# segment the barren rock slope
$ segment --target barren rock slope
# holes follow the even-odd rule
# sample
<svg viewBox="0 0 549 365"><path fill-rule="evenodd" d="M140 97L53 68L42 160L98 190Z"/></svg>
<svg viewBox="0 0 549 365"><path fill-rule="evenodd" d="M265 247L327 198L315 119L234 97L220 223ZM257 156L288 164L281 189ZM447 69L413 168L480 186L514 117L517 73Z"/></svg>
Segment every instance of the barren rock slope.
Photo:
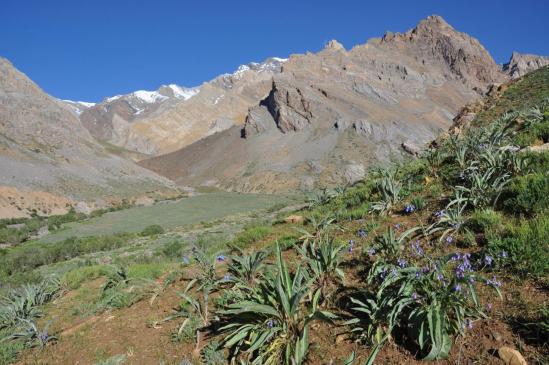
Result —
<svg viewBox="0 0 549 365"><path fill-rule="evenodd" d="M48 206L47 202L41 202L38 213L47 214L59 211L59 201L96 200L109 200L142 195L156 191L174 192L173 188L168 180L131 162L110 154L100 145L93 138L66 104L46 94L35 84L10 64L7 60L0 58L0 187L17 187L17 192L13 197L8 196L14 189L0 189L4 194L0 198L0 209L6 213L2 216L10 216L10 212L25 215L32 209L32 205L20 204L19 200L24 191L46 192L65 198L60 200L46 198L51 195L44 194L44 200L52 200L52 206Z"/></svg>

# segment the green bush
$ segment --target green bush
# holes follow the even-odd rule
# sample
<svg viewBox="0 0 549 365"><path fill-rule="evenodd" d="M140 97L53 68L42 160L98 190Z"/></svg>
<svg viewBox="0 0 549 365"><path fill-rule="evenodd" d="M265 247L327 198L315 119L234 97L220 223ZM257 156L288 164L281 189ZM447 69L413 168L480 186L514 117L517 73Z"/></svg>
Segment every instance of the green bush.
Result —
<svg viewBox="0 0 549 365"><path fill-rule="evenodd" d="M503 217L502 213L495 211L491 209L484 209L482 210L475 210L467 222L467 226L476 232L484 233L491 237L497 233L501 232L502 228L503 221Z"/></svg>
<svg viewBox="0 0 549 365"><path fill-rule="evenodd" d="M549 120L536 124L527 129L524 130L524 132L518 134L515 138L515 140L518 145L523 147L532 145L536 142L540 142L547 143L549 140Z"/></svg>
<svg viewBox="0 0 549 365"><path fill-rule="evenodd" d="M139 234L142 236L150 236L165 233L164 228L159 225L149 225Z"/></svg>
<svg viewBox="0 0 549 365"><path fill-rule="evenodd" d="M162 252L163 255L169 258L181 258L183 254L183 248L186 246L184 242L177 240L172 240L163 247Z"/></svg>
<svg viewBox="0 0 549 365"><path fill-rule="evenodd" d="M128 277L131 279L155 279L161 276L165 269L165 265L158 263L151 263L147 264L136 264L128 267Z"/></svg>
<svg viewBox="0 0 549 365"><path fill-rule="evenodd" d="M40 243L31 243L18 246L5 251L5 254L0 255L0 275L9 276L14 274L32 270L41 266L63 261L86 254L110 250L127 245L134 235L125 233L115 235L81 238L71 237L59 242L46 244Z"/></svg>
<svg viewBox="0 0 549 365"><path fill-rule="evenodd" d="M93 265L91 266L86 266L75 269L65 273L61 280L62 284L71 289L76 289L80 287L83 282L91 280L98 278L102 276L107 276L112 269L108 266L104 265Z"/></svg>
<svg viewBox="0 0 549 365"><path fill-rule="evenodd" d="M544 173L536 173L517 177L513 179L511 184L506 193L507 200L504 202L504 206L510 211L517 213L533 214L543 212L549 208L549 177L546 172Z"/></svg>
<svg viewBox="0 0 549 365"><path fill-rule="evenodd" d="M549 273L549 215L546 214L535 219L528 221L521 221L519 225L510 227L507 235L502 238L494 239L489 242L488 251L494 255L500 255L504 250L509 257L503 262L504 267L508 267L512 271L521 276L530 276L539 277Z"/></svg>
<svg viewBox="0 0 549 365"><path fill-rule="evenodd" d="M272 229L270 226L259 225L255 225L247 228L242 232L237 235L233 242L233 245L240 248L243 248L256 242L264 238L271 233Z"/></svg>

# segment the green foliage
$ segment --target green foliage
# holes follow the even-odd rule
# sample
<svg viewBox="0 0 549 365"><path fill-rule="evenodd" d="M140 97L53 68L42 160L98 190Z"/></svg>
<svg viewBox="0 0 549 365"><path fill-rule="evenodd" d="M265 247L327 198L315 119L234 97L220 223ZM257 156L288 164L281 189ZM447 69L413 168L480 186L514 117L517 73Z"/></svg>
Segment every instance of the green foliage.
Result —
<svg viewBox="0 0 549 365"><path fill-rule="evenodd" d="M545 214L529 221L519 221L518 225L509 227L508 232L504 237L492 239L488 245L488 252L495 256L504 251L508 254L508 258L505 262L504 267L521 276L530 276L539 277L549 273L549 215Z"/></svg>
<svg viewBox="0 0 549 365"><path fill-rule="evenodd" d="M214 340L208 343L201 351L201 357L202 363L210 365L222 365L226 363L224 353L219 342Z"/></svg>
<svg viewBox="0 0 549 365"><path fill-rule="evenodd" d="M10 328L18 325L21 320L31 320L39 317L43 314L40 308L42 305L54 299L58 294L60 290L60 282L56 279L45 280L37 284L27 284L9 291L4 297L0 299L0 329Z"/></svg>
<svg viewBox="0 0 549 365"><path fill-rule="evenodd" d="M136 264L129 266L127 271L129 279L156 279L160 277L164 273L166 269L166 265L161 263L147 263L145 264Z"/></svg>
<svg viewBox="0 0 549 365"><path fill-rule="evenodd" d="M183 241L177 240L174 239L166 244L165 245L162 249L162 251L163 255L169 258L174 259L180 259L183 255L184 249L186 245Z"/></svg>
<svg viewBox="0 0 549 365"><path fill-rule="evenodd" d="M91 280L104 276L106 276L111 272L111 267L104 265L93 265L91 266L86 266L82 267L66 272L61 279L61 283L65 286L71 289L76 289L80 287L83 282Z"/></svg>
<svg viewBox="0 0 549 365"><path fill-rule="evenodd" d="M228 272L230 276L229 280L233 281L237 287L243 290L253 289L264 277L266 266L263 262L267 256L267 253L263 251L256 251L246 256L241 250L237 255L233 255L228 266Z"/></svg>
<svg viewBox="0 0 549 365"><path fill-rule="evenodd" d="M236 359L249 360L253 364L293 364L298 365L303 363L307 354L308 346L308 323L317 318L329 319L334 317L331 313L319 311L318 306L320 292L316 291L311 302L307 303L305 299L309 290L309 286L302 269L298 267L293 275L289 272L285 262L282 258L281 251L277 244L277 273L262 280L257 290L247 295L242 299L229 305L219 312L223 325L220 330L224 335L223 343L225 347L230 349L232 358Z"/></svg>
<svg viewBox="0 0 549 365"><path fill-rule="evenodd" d="M487 208L488 209L476 210L474 211L466 223L467 227L472 229L473 231L483 233L489 238L494 237L502 232L503 222L503 214L500 212Z"/></svg>
<svg viewBox="0 0 549 365"><path fill-rule="evenodd" d="M370 210L381 214L387 214L392 211L401 198L400 193L403 185L398 180L396 176L396 171L392 170L382 170L380 178L377 185L377 191L380 197L379 201L372 203Z"/></svg>
<svg viewBox="0 0 549 365"><path fill-rule="evenodd" d="M141 236L150 236L155 235L162 234L165 232L163 227L155 224L156 225L150 225L143 229L140 233Z"/></svg>
<svg viewBox="0 0 549 365"><path fill-rule="evenodd" d="M243 232L239 233L233 242L233 245L239 248L244 248L248 246L261 240L270 234L272 230L272 227L263 225L255 225L246 228Z"/></svg>
<svg viewBox="0 0 549 365"><path fill-rule="evenodd" d="M514 178L507 192L507 198L504 204L507 209L513 212L531 215L545 211L549 208L549 176L547 172L543 173L536 173Z"/></svg>
<svg viewBox="0 0 549 365"><path fill-rule="evenodd" d="M14 363L16 359L18 354L25 348L25 344L21 341L0 341L0 365L6 365ZM0 332L0 339L5 337L1 330Z"/></svg>
<svg viewBox="0 0 549 365"><path fill-rule="evenodd" d="M354 305L351 309L353 318L345 323L353 327L352 331L373 344L381 344L396 328L407 329L408 337L414 341L427 360L443 359L447 357L452 345L451 337L456 334L464 334L467 327L472 325L472 320L484 316L476 292L476 284L480 278L472 269L468 256L457 254L451 257L445 257L437 259L425 258L423 264L411 265L399 260L398 265L379 259L368 272L367 282L374 291L367 290L349 298ZM498 283L494 280L494 286L497 290Z"/></svg>
<svg viewBox="0 0 549 365"><path fill-rule="evenodd" d="M110 250L128 245L130 241L134 236L130 234L118 234L111 236L100 236L84 238L80 238L72 237L60 242L48 244L32 243L21 245L10 249L4 254L0 256L0 273L6 276L31 270L41 266L67 260L71 258L80 256L85 254Z"/></svg>
<svg viewBox="0 0 549 365"><path fill-rule="evenodd" d="M345 278L345 274L340 267L341 261L341 253L345 247L341 244L336 243L334 239L327 236L311 242L305 241L301 247L297 246L295 247L302 257L302 261L306 263L313 286L313 291L320 290L320 300L324 301L330 298L334 290L333 285L339 282L343 282Z"/></svg>

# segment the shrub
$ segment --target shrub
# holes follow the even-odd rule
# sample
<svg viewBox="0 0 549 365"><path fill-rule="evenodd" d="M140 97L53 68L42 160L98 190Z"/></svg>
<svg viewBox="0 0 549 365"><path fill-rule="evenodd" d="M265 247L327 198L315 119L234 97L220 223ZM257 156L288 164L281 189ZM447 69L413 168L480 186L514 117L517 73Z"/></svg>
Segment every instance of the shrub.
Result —
<svg viewBox="0 0 549 365"><path fill-rule="evenodd" d="M495 211L491 209L485 209L483 210L475 210L467 222L467 226L476 232L485 233L487 236L492 237L496 234L501 232L503 223L503 217L502 213Z"/></svg>
<svg viewBox="0 0 549 365"><path fill-rule="evenodd" d="M31 270L41 266L67 260L85 254L110 250L121 247L128 244L133 235L122 233L110 236L102 236L82 238L71 237L60 242L44 244L40 243L31 243L12 248L4 254L0 256L0 272L7 276Z"/></svg>
<svg viewBox="0 0 549 365"><path fill-rule="evenodd" d="M66 286L71 289L76 289L80 287L83 282L95 279L104 276L108 275L111 269L105 265L95 265L91 266L86 266L75 269L65 273L61 280L62 284Z"/></svg>
<svg viewBox="0 0 549 365"><path fill-rule="evenodd" d="M268 226L259 225L251 226L247 228L242 232L237 235L233 242L233 245L239 248L243 248L252 244L264 238L272 232L272 228Z"/></svg>
<svg viewBox="0 0 549 365"><path fill-rule="evenodd" d="M521 276L530 276L539 277L549 273L549 215L546 214L535 219L528 221L521 221L518 226L511 226L507 235L502 238L496 238L490 241L487 248L489 253L494 256L498 255L503 251L507 253L508 258L504 263L504 267L508 267L514 272Z"/></svg>
<svg viewBox="0 0 549 365"><path fill-rule="evenodd" d="M159 225L150 225L141 231L140 235L143 236L150 236L155 235L162 234L165 232L163 227L162 227Z"/></svg>
<svg viewBox="0 0 549 365"><path fill-rule="evenodd" d="M149 263L147 264L138 264L132 265L128 267L128 277L131 279L156 279L162 275L165 269L165 265L157 263Z"/></svg>
<svg viewBox="0 0 549 365"><path fill-rule="evenodd" d="M536 173L514 178L506 194L508 198L503 205L509 210L516 213L525 213L529 215L542 212L549 208L549 177L546 172L544 173Z"/></svg>
<svg viewBox="0 0 549 365"><path fill-rule="evenodd" d="M183 248L186 246L184 242L177 240L172 240L163 247L162 250L163 255L169 258L181 258L183 254Z"/></svg>

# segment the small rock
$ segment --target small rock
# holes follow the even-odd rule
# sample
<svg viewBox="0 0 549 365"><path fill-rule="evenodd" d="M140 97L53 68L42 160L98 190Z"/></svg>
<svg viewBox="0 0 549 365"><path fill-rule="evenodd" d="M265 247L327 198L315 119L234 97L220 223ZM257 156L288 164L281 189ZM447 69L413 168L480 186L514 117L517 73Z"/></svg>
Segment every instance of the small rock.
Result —
<svg viewBox="0 0 549 365"><path fill-rule="evenodd" d="M525 152L542 153L548 151L549 151L549 143L545 143L545 144L534 146L530 146L523 149L519 152Z"/></svg>
<svg viewBox="0 0 549 365"><path fill-rule="evenodd" d="M347 337L345 334L340 334L336 336L336 338L335 343L338 344L345 341Z"/></svg>
<svg viewBox="0 0 549 365"><path fill-rule="evenodd" d="M401 145L404 150L410 154L415 156L419 155L420 151L421 151L420 147L411 142L403 142Z"/></svg>
<svg viewBox="0 0 549 365"><path fill-rule="evenodd" d="M514 349L507 347L503 346L505 347L500 347L498 350L498 354L501 359L508 365L527 365L527 363L521 354L521 353Z"/></svg>
<svg viewBox="0 0 549 365"><path fill-rule="evenodd" d="M49 226L43 226L37 231L36 235L36 238L40 238L45 236L50 233L48 227Z"/></svg>
<svg viewBox="0 0 549 365"><path fill-rule="evenodd" d="M301 224L304 222L304 218L303 216L295 215L291 215L287 217L286 217L284 221L287 223L292 224Z"/></svg>
<svg viewBox="0 0 549 365"><path fill-rule="evenodd" d="M491 332L492 336L495 341L500 342L504 339L503 338L501 334L497 332Z"/></svg>

